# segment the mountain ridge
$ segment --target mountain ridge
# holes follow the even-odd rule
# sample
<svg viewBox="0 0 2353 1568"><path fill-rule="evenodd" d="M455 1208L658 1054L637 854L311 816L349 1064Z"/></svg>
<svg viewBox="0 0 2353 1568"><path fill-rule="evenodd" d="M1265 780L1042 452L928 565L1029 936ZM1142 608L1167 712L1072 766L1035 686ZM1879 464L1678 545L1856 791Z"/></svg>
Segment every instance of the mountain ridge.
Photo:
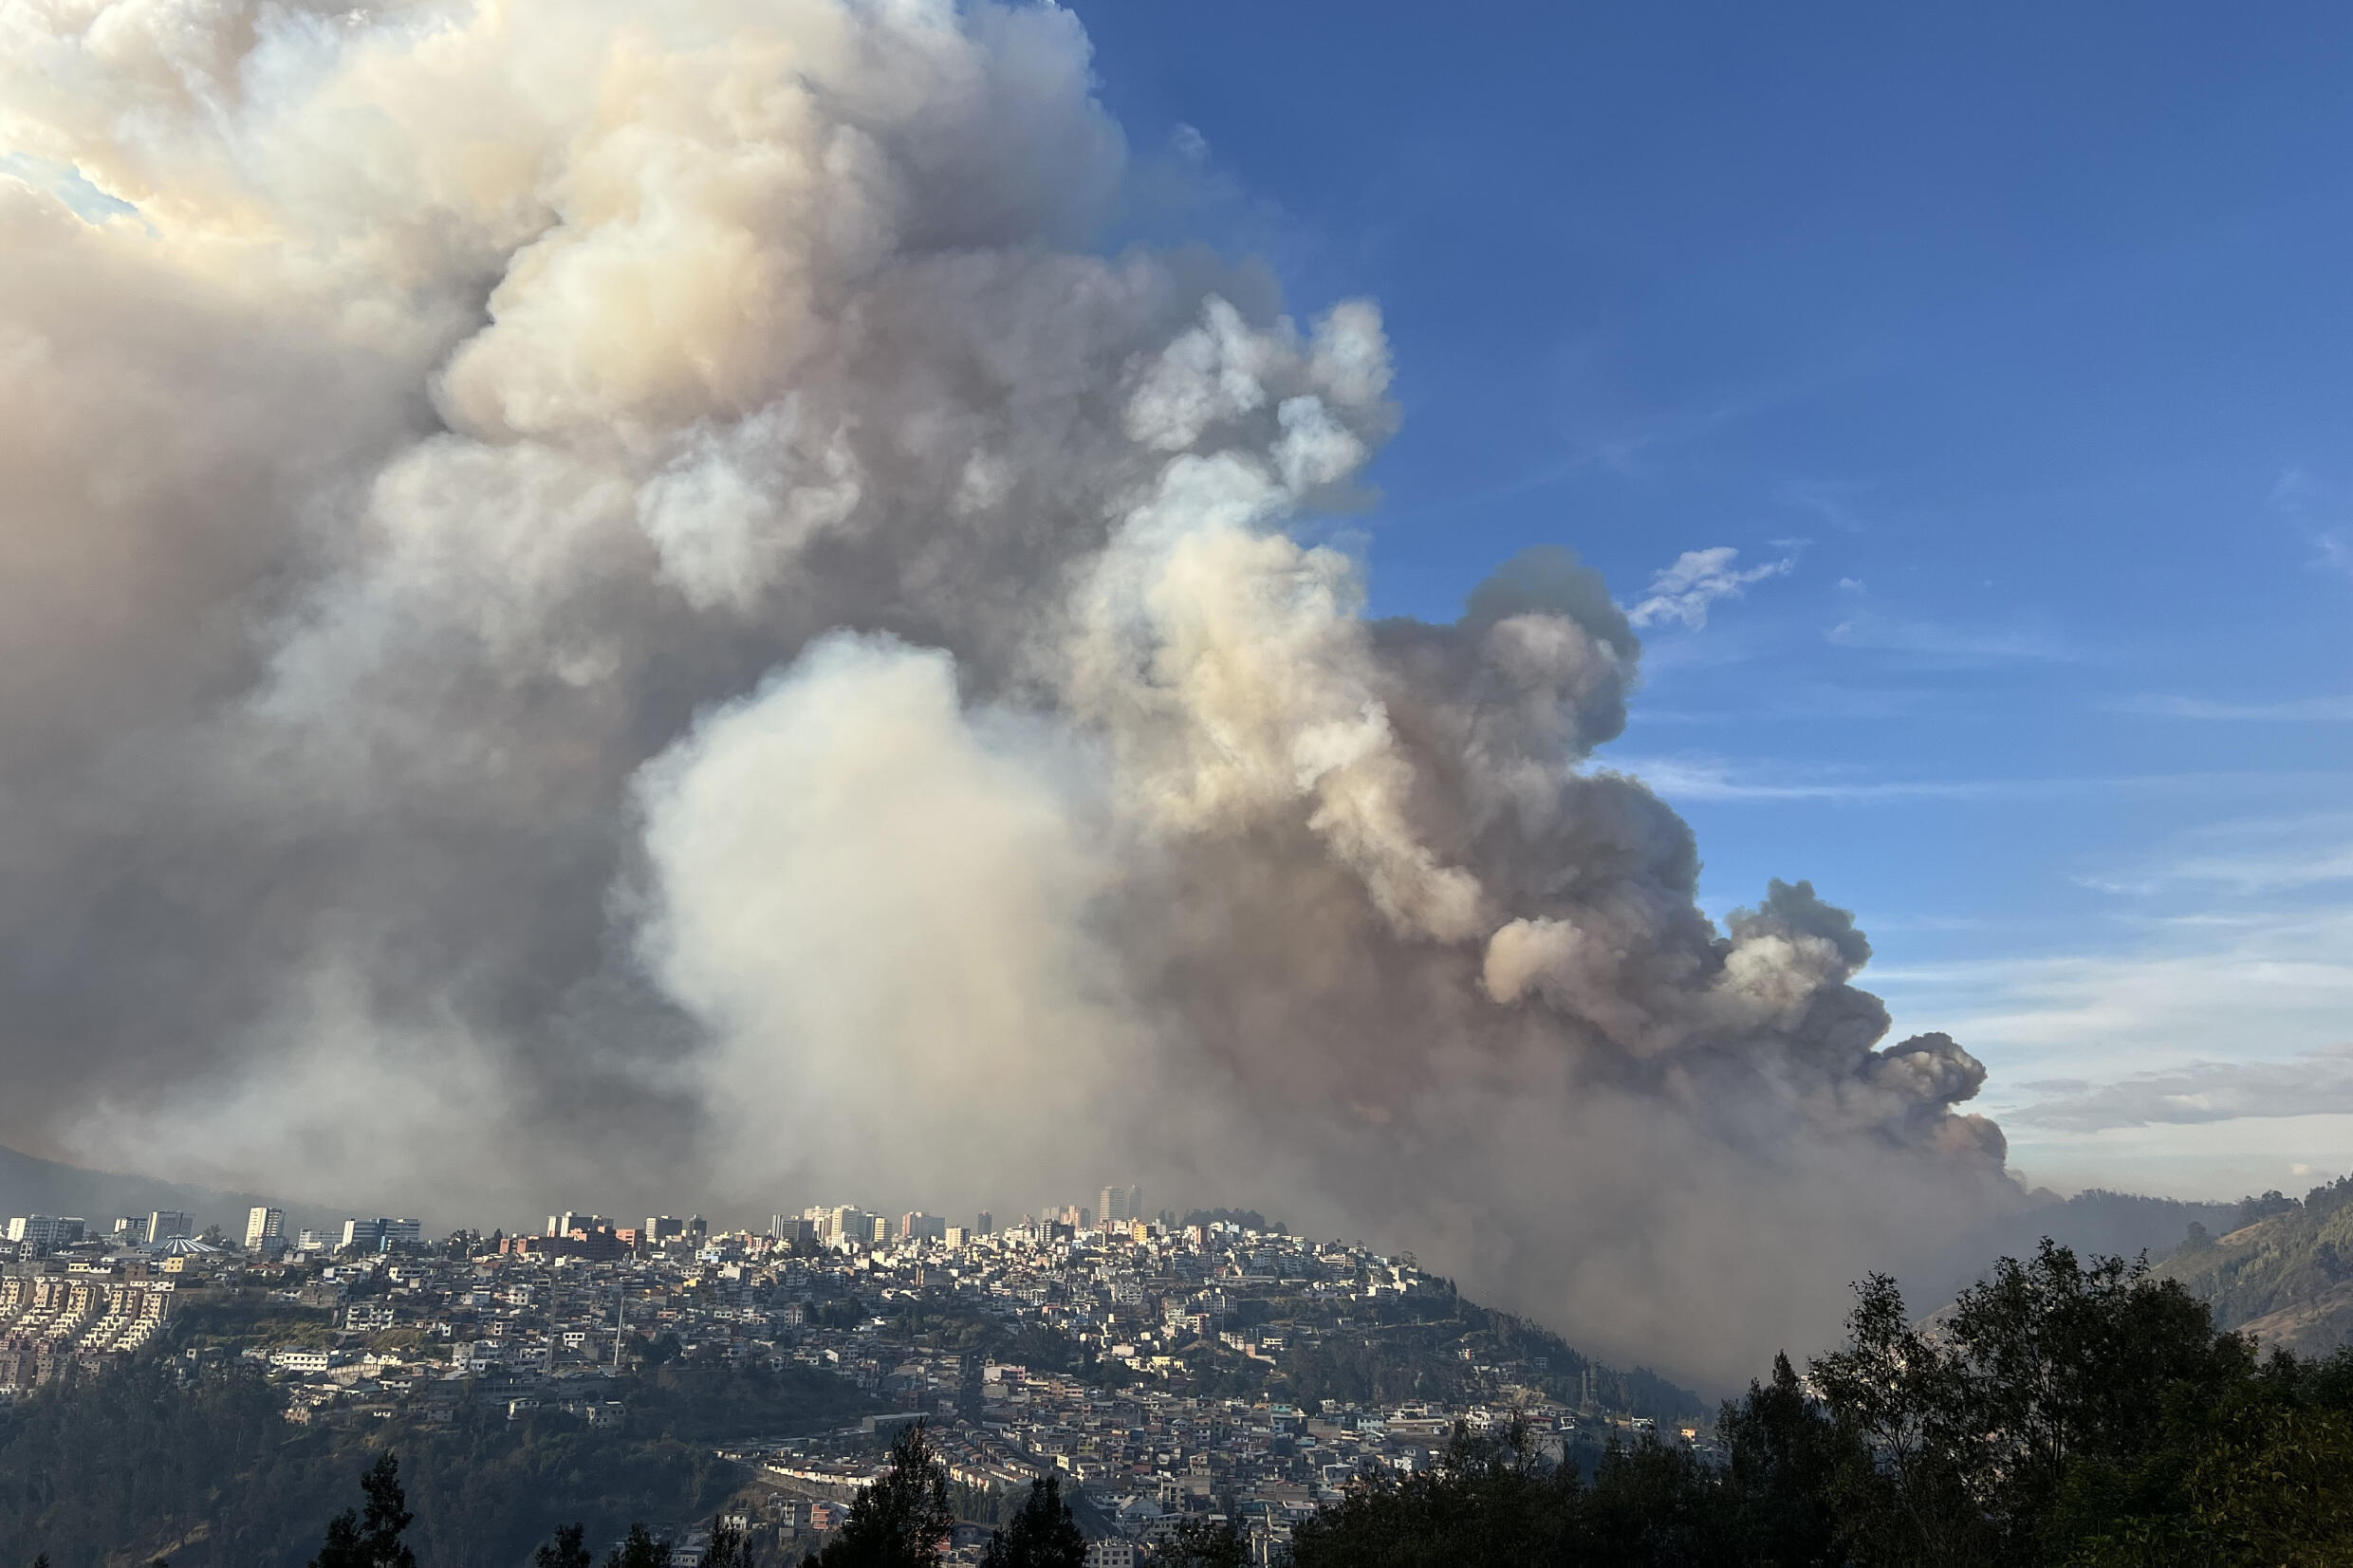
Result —
<svg viewBox="0 0 2353 1568"><path fill-rule="evenodd" d="M0 1144L0 1218L36 1213L80 1217L100 1230L120 1215L145 1215L157 1209L173 1208L189 1213L199 1231L208 1225L219 1225L225 1234L241 1239L248 1210L265 1204L286 1211L287 1231L340 1224L341 1212L249 1192L232 1191L138 1174L99 1171L39 1157Z"/></svg>

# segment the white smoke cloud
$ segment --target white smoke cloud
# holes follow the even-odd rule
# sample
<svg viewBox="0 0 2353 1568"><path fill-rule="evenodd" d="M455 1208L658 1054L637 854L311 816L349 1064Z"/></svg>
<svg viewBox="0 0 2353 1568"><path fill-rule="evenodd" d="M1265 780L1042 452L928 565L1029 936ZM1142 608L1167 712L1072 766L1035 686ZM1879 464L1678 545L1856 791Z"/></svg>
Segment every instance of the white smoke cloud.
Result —
<svg viewBox="0 0 2353 1568"><path fill-rule="evenodd" d="M1681 553L1674 563L1655 575L1646 597L1628 613L1630 621L1639 628L1672 620L1695 630L1705 626L1711 606L1723 600L1742 598L1746 586L1789 572L1795 563L1790 557L1744 569L1734 566L1739 551L1732 546L1720 546Z"/></svg>
<svg viewBox="0 0 2353 1568"><path fill-rule="evenodd" d="M1353 300L1297 323L1259 271L1185 253L1090 249L1122 196L1123 141L1091 95L1085 37L1066 11L912 0L424 3L357 12L220 0L58 0L0 10L0 148L73 171L133 215L0 176L0 471L19 507L0 581L0 945L20 1110L0 1134L331 1196L367 1181L468 1219L705 1191L756 1208L823 1196L1002 1207L1119 1175L1200 1202L1248 1202L1401 1246L1602 1348L1728 1374L1835 1321L1849 1277L1918 1256L2008 1192L1992 1124L1958 1114L1983 1069L1941 1035L1880 1051L1886 1011L1853 985L1869 947L1807 884L1779 885L1721 932L1698 911L1690 830L1639 782L1584 766L1622 727L1645 623L1683 620L1788 563L1737 570L1731 549L1687 553L1629 613L1565 549L1510 562L1450 625L1368 619L1360 565L1285 531L1302 507L1342 507L1396 420L1379 311Z"/></svg>

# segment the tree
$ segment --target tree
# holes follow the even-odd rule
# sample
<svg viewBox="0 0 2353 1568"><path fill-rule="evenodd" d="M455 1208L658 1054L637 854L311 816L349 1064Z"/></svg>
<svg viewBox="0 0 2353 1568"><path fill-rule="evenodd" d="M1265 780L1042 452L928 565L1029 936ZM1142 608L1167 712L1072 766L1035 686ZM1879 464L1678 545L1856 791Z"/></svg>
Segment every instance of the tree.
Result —
<svg viewBox="0 0 2353 1568"><path fill-rule="evenodd" d="M1153 1559L1154 1568L1245 1568L1250 1560L1248 1543L1230 1521L1185 1520L1175 1526Z"/></svg>
<svg viewBox="0 0 2353 1568"><path fill-rule="evenodd" d="M902 1430L892 1444L886 1471L858 1497L837 1537L816 1559L822 1568L935 1568L953 1534L954 1516L949 1507L946 1470L929 1445L923 1423L917 1422Z"/></svg>
<svg viewBox="0 0 2353 1568"><path fill-rule="evenodd" d="M361 1485L365 1500L364 1515L348 1509L330 1522L319 1555L313 1559L310 1568L416 1568L416 1555L399 1540L414 1519L406 1508L395 1455L386 1450L362 1476Z"/></svg>
<svg viewBox="0 0 2353 1568"><path fill-rule="evenodd" d="M539 1547L533 1556L533 1568L591 1568L592 1559L584 1543L585 1527L584 1523L575 1523L558 1527L552 1540Z"/></svg>
<svg viewBox="0 0 2353 1568"><path fill-rule="evenodd" d="M655 1540L642 1523L633 1523L625 1539L607 1555L602 1568L669 1568L673 1555L672 1543Z"/></svg>
<svg viewBox="0 0 2353 1568"><path fill-rule="evenodd" d="M984 1560L984 1568L1083 1568L1087 1545L1067 1503L1062 1499L1060 1477L1048 1474L1034 1479L1027 1501L1003 1531L993 1532Z"/></svg>
<svg viewBox="0 0 2353 1568"><path fill-rule="evenodd" d="M702 1568L752 1568L752 1558L750 1543L742 1531L722 1523L714 1528L711 1541L704 1555Z"/></svg>
<svg viewBox="0 0 2353 1568"><path fill-rule="evenodd" d="M1845 1561L1832 1500L1870 1469L1869 1454L1823 1403L1809 1396L1786 1354L1776 1354L1770 1383L1752 1382L1745 1400L1724 1406L1716 1430L1729 1458L1723 1479L1741 1558L1778 1568L1835 1568Z"/></svg>
<svg viewBox="0 0 2353 1568"><path fill-rule="evenodd" d="M1868 1471L1850 1466L1831 1493L1847 1546L1867 1562L1969 1565L2067 1560L2065 1542L2103 1533L2106 1521L2177 1506L2192 1452L2238 1402L2259 1394L2251 1345L2214 1329L2209 1310L2174 1282L2115 1257L2084 1263L2047 1238L2031 1261L1999 1260L1990 1279L1965 1291L1931 1329L1911 1327L1894 1282L1879 1276L1861 1287L1846 1348L1813 1363L1813 1374L1834 1416L1864 1443L1876 1463Z"/></svg>
<svg viewBox="0 0 2353 1568"><path fill-rule="evenodd" d="M1501 1439L1475 1435L1459 1424L1438 1468L1393 1482L1367 1478L1352 1485L1344 1498L1296 1527L1291 1557L1298 1568L1449 1568L1467 1563L1545 1563L1578 1560L1584 1549L1584 1488L1574 1467L1543 1467L1531 1461L1524 1434L1515 1429ZM1607 1557L1610 1562L1640 1560Z"/></svg>

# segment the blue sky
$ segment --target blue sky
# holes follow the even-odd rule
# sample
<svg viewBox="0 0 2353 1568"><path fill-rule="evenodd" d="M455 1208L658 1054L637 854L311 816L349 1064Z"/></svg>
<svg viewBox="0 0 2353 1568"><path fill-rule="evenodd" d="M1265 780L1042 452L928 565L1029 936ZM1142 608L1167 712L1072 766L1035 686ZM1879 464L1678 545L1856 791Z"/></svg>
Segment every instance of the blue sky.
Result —
<svg viewBox="0 0 2353 1568"><path fill-rule="evenodd" d="M1900 1032L1945 1027L1986 1059L2016 1163L2031 1178L2202 1195L2306 1185L2353 1168L2353 11L2341 8L1436 7L1081 0L1108 102L1144 158L1188 169L1178 210L1136 218L1264 256L1303 313L1349 293L1380 299L1398 352L1405 427L1376 470L1381 501L1358 519L1380 610L1447 618L1491 565L1532 542L1571 544L1633 604L1687 551L1736 550L1697 563L1705 617L1655 616L1636 718L1603 761L1645 775L1695 822L1717 913L1799 876L1862 914Z"/></svg>

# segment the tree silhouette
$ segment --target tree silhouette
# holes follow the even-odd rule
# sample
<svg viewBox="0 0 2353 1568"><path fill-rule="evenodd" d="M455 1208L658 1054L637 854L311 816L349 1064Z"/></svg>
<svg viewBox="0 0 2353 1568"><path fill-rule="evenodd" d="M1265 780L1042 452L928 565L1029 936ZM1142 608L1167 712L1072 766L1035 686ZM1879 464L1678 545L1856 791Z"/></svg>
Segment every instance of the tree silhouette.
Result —
<svg viewBox="0 0 2353 1568"><path fill-rule="evenodd" d="M591 1568L592 1559L584 1543L584 1523L558 1526L552 1540L538 1547L533 1559L533 1568Z"/></svg>
<svg viewBox="0 0 2353 1568"><path fill-rule="evenodd" d="M605 1559L603 1568L669 1568L673 1556L673 1546L667 1541L655 1541L642 1522L633 1523L625 1539Z"/></svg>
<svg viewBox="0 0 2353 1568"><path fill-rule="evenodd" d="M386 1450L361 1478L365 1500L364 1513L347 1509L330 1522L320 1552L309 1568L416 1568L415 1554L400 1539L414 1518L406 1508L395 1454Z"/></svg>
<svg viewBox="0 0 2353 1568"><path fill-rule="evenodd" d="M837 1537L816 1559L821 1568L936 1568L954 1531L954 1515L949 1505L945 1467L929 1445L924 1424L917 1422L903 1430L892 1443L887 1471L859 1495Z"/></svg>
<svg viewBox="0 0 2353 1568"><path fill-rule="evenodd" d="M1083 1568L1087 1546L1067 1503L1062 1498L1060 1477L1049 1474L1034 1479L1028 1498L1004 1531L993 1532L983 1561L984 1568Z"/></svg>
<svg viewBox="0 0 2353 1568"><path fill-rule="evenodd" d="M716 1526L703 1559L702 1568L752 1568L751 1551L744 1533L726 1524Z"/></svg>
<svg viewBox="0 0 2353 1568"><path fill-rule="evenodd" d="M1250 1559L1248 1543L1231 1522L1195 1519L1177 1522L1153 1559L1154 1568L1245 1568Z"/></svg>

